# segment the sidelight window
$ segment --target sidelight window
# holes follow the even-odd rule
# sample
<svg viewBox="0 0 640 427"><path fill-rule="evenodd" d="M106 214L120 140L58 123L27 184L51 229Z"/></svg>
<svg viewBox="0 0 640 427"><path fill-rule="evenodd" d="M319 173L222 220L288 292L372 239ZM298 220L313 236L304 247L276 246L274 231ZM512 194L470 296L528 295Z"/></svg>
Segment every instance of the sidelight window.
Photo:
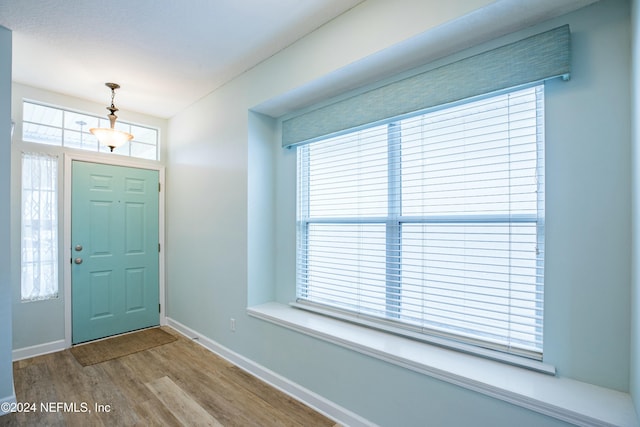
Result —
<svg viewBox="0 0 640 427"><path fill-rule="evenodd" d="M58 157L46 154L22 153L22 193L21 258L21 301L29 301L56 298L58 294L58 190Z"/></svg>

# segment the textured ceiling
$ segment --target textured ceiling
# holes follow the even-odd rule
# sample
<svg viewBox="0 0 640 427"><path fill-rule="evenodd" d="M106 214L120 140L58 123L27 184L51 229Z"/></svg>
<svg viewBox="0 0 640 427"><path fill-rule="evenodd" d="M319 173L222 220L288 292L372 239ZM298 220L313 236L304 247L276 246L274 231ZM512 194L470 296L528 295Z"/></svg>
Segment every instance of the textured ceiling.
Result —
<svg viewBox="0 0 640 427"><path fill-rule="evenodd" d="M103 82L114 81L123 86L117 96L117 106L160 117L170 117L225 83L362 1L358 0L133 0L3 0L0 4L0 25L13 30L13 79L18 82L98 102L108 102L109 93Z"/></svg>
<svg viewBox="0 0 640 427"><path fill-rule="evenodd" d="M111 80L121 85L116 102L121 109L140 112L163 118L171 117L202 97L364 0L109 0L1 0L0 5L0 25L13 30L13 79L21 83L106 104L110 95L104 83ZM404 42L336 72L304 91L287 95L296 99L279 99L263 108L268 113L284 113L287 106L311 102L320 94L327 97L327 87L337 91L363 82L367 75L373 80L395 72L395 66L403 69L432 60L445 53L455 51L588 5L597 0L496 0L469 14ZM444 1L428 0L438 7L447 7ZM394 56L394 52L405 52L399 57Z"/></svg>

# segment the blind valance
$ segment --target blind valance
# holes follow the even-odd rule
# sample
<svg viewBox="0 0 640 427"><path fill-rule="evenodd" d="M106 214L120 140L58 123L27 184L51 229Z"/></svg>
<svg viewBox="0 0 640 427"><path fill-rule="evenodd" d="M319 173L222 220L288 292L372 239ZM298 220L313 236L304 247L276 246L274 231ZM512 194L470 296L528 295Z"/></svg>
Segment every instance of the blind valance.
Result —
<svg viewBox="0 0 640 427"><path fill-rule="evenodd" d="M285 120L282 125L282 147L287 147L314 141L319 138L336 134L368 124L426 109L501 90L557 77L570 78L570 30L568 24L560 27L418 74L359 94Z"/></svg>

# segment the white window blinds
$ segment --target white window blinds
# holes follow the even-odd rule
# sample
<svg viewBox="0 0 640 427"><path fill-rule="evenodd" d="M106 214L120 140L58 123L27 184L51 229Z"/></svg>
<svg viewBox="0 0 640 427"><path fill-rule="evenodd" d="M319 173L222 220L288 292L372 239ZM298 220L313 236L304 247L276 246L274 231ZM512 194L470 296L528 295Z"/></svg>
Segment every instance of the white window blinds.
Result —
<svg viewBox="0 0 640 427"><path fill-rule="evenodd" d="M58 161L57 157L43 154L22 153L22 190L21 265L21 300L26 301L53 298L58 297L58 212L57 203Z"/></svg>
<svg viewBox="0 0 640 427"><path fill-rule="evenodd" d="M300 303L340 311L340 315L396 327L419 334L451 338L484 347L540 359L542 351L544 244L544 162L543 85L539 85L407 118L298 147L297 298Z"/></svg>

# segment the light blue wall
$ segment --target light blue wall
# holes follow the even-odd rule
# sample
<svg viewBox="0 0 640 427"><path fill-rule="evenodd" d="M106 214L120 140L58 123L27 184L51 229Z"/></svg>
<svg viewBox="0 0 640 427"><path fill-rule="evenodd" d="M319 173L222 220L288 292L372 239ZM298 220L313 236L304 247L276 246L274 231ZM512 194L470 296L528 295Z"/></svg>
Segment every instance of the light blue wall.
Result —
<svg viewBox="0 0 640 427"><path fill-rule="evenodd" d="M248 226L247 253L248 263L251 267L248 271L247 283L262 283L262 286L256 286L248 289L248 306L275 300L275 254L281 249L275 228L272 226L275 222L273 204L275 189L274 185L265 185L265 183L273 183L275 171L273 167L273 137L277 131L277 122L273 118L250 110L248 120L248 144L251 148L248 152L247 174L248 178ZM273 250L265 251L264 245L259 242L276 242Z"/></svg>
<svg viewBox="0 0 640 427"><path fill-rule="evenodd" d="M168 316L234 351L319 394L381 425L457 425L561 425L555 420L246 316L245 306L273 298L284 303L293 299L295 278L295 152L281 149L273 119L246 111L287 93L316 83L323 76L402 41L429 29L454 18L417 10L419 1L398 1L387 11L383 2L366 2L199 101L170 121L167 178L167 253ZM573 31L574 67L571 82L551 82L547 89L547 238L545 330L545 360L556 365L560 375L623 391L629 390L631 246L631 182L629 38L629 4L625 1L606 0L579 11L504 38L502 43L568 23ZM376 36L357 46L352 42L353 28L362 28L365 34L378 19L390 25L376 28ZM237 332L229 331L229 318L236 318ZM408 18L421 14L429 17L429 23ZM464 11L454 9L456 2L447 13L463 15ZM395 19L383 21L392 12Z"/></svg>
<svg viewBox="0 0 640 427"><path fill-rule="evenodd" d="M640 422L640 9L638 1L634 0L632 4L631 24L632 38L632 77L631 81L632 87L632 168L633 172L632 181L632 237L633 241L632 254L632 289L631 308L632 312L631 323L631 367L630 390Z"/></svg>
<svg viewBox="0 0 640 427"><path fill-rule="evenodd" d="M11 352L12 348L11 289L11 272L10 255L11 251L10 232L10 210L11 142L10 136L11 120L11 75L12 53L12 32L0 26L0 402L10 397L14 394L13 384Z"/></svg>
<svg viewBox="0 0 640 427"><path fill-rule="evenodd" d="M630 67L629 3L620 1L603 1L573 14L566 18L572 29L572 77L570 82L554 81L546 87L546 254L545 277L545 360L556 365L560 375L623 391L628 391L631 248L631 205Z"/></svg>

